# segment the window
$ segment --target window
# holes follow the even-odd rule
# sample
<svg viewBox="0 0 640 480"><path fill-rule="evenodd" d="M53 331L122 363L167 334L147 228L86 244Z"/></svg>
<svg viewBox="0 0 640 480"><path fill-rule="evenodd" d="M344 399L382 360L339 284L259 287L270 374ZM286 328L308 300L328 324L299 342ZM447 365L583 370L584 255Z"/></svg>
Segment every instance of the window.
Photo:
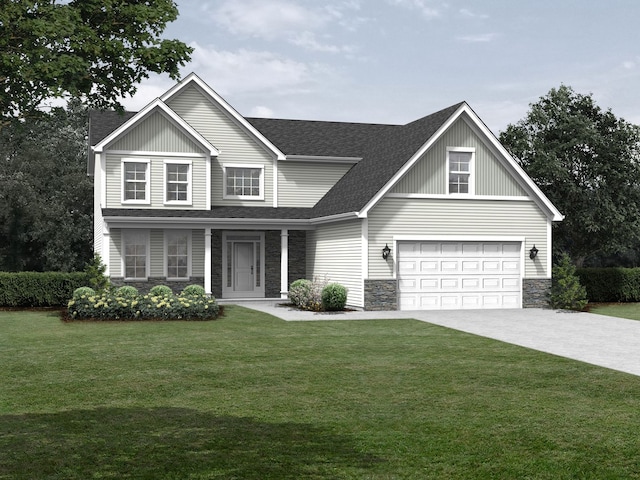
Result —
<svg viewBox="0 0 640 480"><path fill-rule="evenodd" d="M189 278L190 274L189 269L189 264L190 236L189 232L177 231L168 231L166 234L166 277L172 279L184 279Z"/></svg>
<svg viewBox="0 0 640 480"><path fill-rule="evenodd" d="M473 169L474 151L469 149L462 149L452 148L447 150L448 160L448 194L473 194Z"/></svg>
<svg viewBox="0 0 640 480"><path fill-rule="evenodd" d="M148 269L149 239L148 232L134 231L125 231L123 234L123 248L124 254L123 258L124 268L124 277L127 279L146 279L148 276Z"/></svg>
<svg viewBox="0 0 640 480"><path fill-rule="evenodd" d="M129 160L123 159L122 163L123 179L123 203L150 203L148 174L149 166L149 161Z"/></svg>
<svg viewBox="0 0 640 480"><path fill-rule="evenodd" d="M225 189L224 198L231 198L260 200L264 198L263 185L263 166L228 165L223 166L224 172L224 185Z"/></svg>
<svg viewBox="0 0 640 480"><path fill-rule="evenodd" d="M172 203L191 204L191 161L180 162L172 161L165 161L165 203Z"/></svg>

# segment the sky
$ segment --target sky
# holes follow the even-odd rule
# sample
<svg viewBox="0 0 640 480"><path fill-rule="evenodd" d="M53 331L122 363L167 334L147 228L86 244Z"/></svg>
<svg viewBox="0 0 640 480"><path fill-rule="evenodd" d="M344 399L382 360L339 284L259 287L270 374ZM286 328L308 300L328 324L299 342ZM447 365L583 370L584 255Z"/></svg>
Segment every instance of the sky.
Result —
<svg viewBox="0 0 640 480"><path fill-rule="evenodd" d="M633 123L640 124L640 0L202 0L201 0L178 0L179 18L167 26L163 37L179 39L194 48L191 62L181 69L182 76L194 72L244 116L374 123L404 124L465 100L495 134L525 117L531 103L563 84L582 94L592 94L598 105ZM137 111L175 84L167 76L151 75L139 88L134 97L122 100L125 108Z"/></svg>

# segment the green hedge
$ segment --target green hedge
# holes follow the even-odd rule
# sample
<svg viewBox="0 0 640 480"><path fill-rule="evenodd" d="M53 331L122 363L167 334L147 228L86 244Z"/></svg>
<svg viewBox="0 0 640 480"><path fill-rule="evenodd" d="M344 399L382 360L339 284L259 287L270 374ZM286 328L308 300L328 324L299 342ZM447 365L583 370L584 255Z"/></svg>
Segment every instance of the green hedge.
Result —
<svg viewBox="0 0 640 480"><path fill-rule="evenodd" d="M575 271L582 285L586 288L588 298L590 302L640 302L640 268L580 268Z"/></svg>
<svg viewBox="0 0 640 480"><path fill-rule="evenodd" d="M56 272L20 272L16 273L0 272L0 307L53 307L66 306L75 289L89 284L89 276L83 272L62 273Z"/></svg>

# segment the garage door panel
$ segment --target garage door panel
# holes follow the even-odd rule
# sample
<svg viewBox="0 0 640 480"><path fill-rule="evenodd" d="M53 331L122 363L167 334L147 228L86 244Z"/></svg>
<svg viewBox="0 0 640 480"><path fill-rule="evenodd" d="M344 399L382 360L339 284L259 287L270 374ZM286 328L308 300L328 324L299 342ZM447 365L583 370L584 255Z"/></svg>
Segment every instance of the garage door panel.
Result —
<svg viewBox="0 0 640 480"><path fill-rule="evenodd" d="M423 242L399 242L398 247L399 256L398 261L399 299L400 309L449 309L472 308L519 308L521 304L521 242Z"/></svg>

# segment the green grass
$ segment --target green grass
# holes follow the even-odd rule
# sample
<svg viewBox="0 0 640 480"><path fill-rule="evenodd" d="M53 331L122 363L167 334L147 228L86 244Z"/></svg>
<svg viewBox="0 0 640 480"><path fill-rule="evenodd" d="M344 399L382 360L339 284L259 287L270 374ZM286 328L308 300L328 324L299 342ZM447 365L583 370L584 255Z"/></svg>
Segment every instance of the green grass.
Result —
<svg viewBox="0 0 640 480"><path fill-rule="evenodd" d="M149 322L63 323L53 314L34 312L0 312L0 479L503 479L601 479L640 478L640 378L411 320L286 322L246 309L227 305L225 317L213 322Z"/></svg>
<svg viewBox="0 0 640 480"><path fill-rule="evenodd" d="M589 312L592 313L610 316L630 319L635 320L640 320L640 303L608 303L606 304L601 304L589 305Z"/></svg>

